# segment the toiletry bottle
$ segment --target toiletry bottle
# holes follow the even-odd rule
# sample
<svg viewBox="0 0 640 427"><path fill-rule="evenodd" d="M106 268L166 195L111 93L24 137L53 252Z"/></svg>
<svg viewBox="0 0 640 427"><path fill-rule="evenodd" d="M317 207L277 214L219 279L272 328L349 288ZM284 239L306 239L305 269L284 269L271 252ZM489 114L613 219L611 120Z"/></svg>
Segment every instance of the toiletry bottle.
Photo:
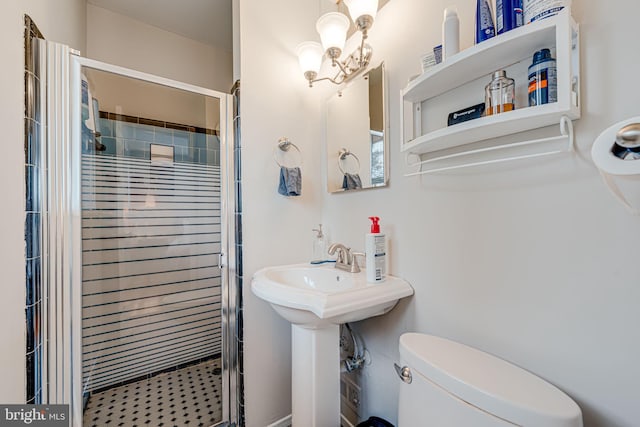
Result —
<svg viewBox="0 0 640 427"><path fill-rule="evenodd" d="M508 78L505 70L500 70L493 73L492 80L485 88L485 115L488 116L514 110L515 108L515 83L514 79Z"/></svg>
<svg viewBox="0 0 640 427"><path fill-rule="evenodd" d="M552 57L549 49L543 49L534 53L532 65L528 69L528 77L529 81L528 88L528 92L529 106L533 106L557 102L557 75L556 60Z"/></svg>
<svg viewBox="0 0 640 427"><path fill-rule="evenodd" d="M366 277L368 282L373 283L384 281L386 274L386 236L380 232L379 217L368 217L372 222L370 232L366 234L365 239L366 271Z"/></svg>
<svg viewBox="0 0 640 427"><path fill-rule="evenodd" d="M523 0L523 11L524 23L528 24L535 21L556 15L565 7L569 9L571 8L571 0Z"/></svg>
<svg viewBox="0 0 640 427"><path fill-rule="evenodd" d="M488 0L477 0L476 19L476 29L475 40L477 44L495 36L495 28L490 4Z"/></svg>
<svg viewBox="0 0 640 427"><path fill-rule="evenodd" d="M456 10L452 8L446 8L444 12L443 31L442 37L443 39L443 59L445 60L459 52L460 39L459 32L460 32L458 15Z"/></svg>
<svg viewBox="0 0 640 427"><path fill-rule="evenodd" d="M434 47L433 50L434 55L436 60L436 64L438 64L442 63L443 59L443 48L442 44L439 45Z"/></svg>
<svg viewBox="0 0 640 427"><path fill-rule="evenodd" d="M312 255L311 264L318 264L324 262L327 258L327 251L325 238L324 234L322 230L322 224L319 224L319 229L311 229L315 233L312 244Z"/></svg>
<svg viewBox="0 0 640 427"><path fill-rule="evenodd" d="M523 25L523 0L496 0L496 24L497 34L501 34Z"/></svg>

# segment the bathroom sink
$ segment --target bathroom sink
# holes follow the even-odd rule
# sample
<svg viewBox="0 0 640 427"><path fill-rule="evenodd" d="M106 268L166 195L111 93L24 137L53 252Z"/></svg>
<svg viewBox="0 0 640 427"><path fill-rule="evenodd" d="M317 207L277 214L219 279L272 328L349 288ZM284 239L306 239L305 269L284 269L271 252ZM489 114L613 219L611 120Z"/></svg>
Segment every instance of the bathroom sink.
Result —
<svg viewBox="0 0 640 427"><path fill-rule="evenodd" d="M318 266L307 264L299 264L265 268L255 273L252 282L253 294L270 303L276 312L291 323L292 339L291 352L292 356L292 426L329 426L340 425L340 351L339 324L356 321L384 314L391 310L399 299L414 294L411 285L402 279L390 276L380 283L371 284L366 282L366 272L352 273L336 269L332 263Z"/></svg>
<svg viewBox="0 0 640 427"><path fill-rule="evenodd" d="M362 320L367 318L384 314L392 309L399 299L413 294L413 290L407 281L390 275L381 283L366 283L366 272L352 273L336 269L332 264L317 266L306 264L298 264L265 268L255 273L252 282L252 289L255 295L270 303L279 314L294 325L315 328L330 324L338 324Z"/></svg>

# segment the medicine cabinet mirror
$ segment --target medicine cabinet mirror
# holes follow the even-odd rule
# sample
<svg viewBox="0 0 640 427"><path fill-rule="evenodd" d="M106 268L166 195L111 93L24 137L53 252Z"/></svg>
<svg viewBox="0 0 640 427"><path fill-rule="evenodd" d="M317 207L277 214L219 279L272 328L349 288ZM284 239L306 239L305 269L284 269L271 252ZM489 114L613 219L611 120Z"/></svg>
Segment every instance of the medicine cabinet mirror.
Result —
<svg viewBox="0 0 640 427"><path fill-rule="evenodd" d="M356 78L328 99L326 114L327 180L328 191L333 193L385 186L387 182L389 149L386 128L386 91L384 63Z"/></svg>

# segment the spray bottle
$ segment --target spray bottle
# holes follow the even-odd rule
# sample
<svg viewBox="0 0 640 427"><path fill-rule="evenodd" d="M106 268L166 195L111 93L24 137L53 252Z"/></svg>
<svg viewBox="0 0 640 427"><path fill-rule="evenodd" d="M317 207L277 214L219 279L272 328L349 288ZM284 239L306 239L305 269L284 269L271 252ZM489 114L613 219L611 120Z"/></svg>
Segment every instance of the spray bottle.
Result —
<svg viewBox="0 0 640 427"><path fill-rule="evenodd" d="M386 271L386 250L387 252L386 236L380 232L379 217L368 217L372 222L370 232L366 234L365 239L366 271L367 282L374 283L385 281Z"/></svg>
<svg viewBox="0 0 640 427"><path fill-rule="evenodd" d="M523 25L523 4L522 0L496 0L496 24L497 34L499 35Z"/></svg>

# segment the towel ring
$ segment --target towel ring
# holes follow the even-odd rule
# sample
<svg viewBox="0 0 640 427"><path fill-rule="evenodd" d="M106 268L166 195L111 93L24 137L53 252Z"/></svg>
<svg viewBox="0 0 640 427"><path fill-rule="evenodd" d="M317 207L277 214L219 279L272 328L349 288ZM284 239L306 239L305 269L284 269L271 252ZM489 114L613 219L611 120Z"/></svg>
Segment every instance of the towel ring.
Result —
<svg viewBox="0 0 640 427"><path fill-rule="evenodd" d="M273 154L275 162L281 167L298 167L302 166L302 157L301 150L293 143L286 137L283 137L278 140L278 144L274 147ZM288 153L292 147L298 152L299 158L299 163L292 166L286 166L284 161L281 162L278 158L278 153Z"/></svg>
<svg viewBox="0 0 640 427"><path fill-rule="evenodd" d="M355 173L358 174L360 171L360 161L358 157L347 149L346 148L342 148L338 153L338 166L341 172L344 174L346 173L342 166L342 162L349 156L350 156L354 157L357 163L357 169Z"/></svg>

